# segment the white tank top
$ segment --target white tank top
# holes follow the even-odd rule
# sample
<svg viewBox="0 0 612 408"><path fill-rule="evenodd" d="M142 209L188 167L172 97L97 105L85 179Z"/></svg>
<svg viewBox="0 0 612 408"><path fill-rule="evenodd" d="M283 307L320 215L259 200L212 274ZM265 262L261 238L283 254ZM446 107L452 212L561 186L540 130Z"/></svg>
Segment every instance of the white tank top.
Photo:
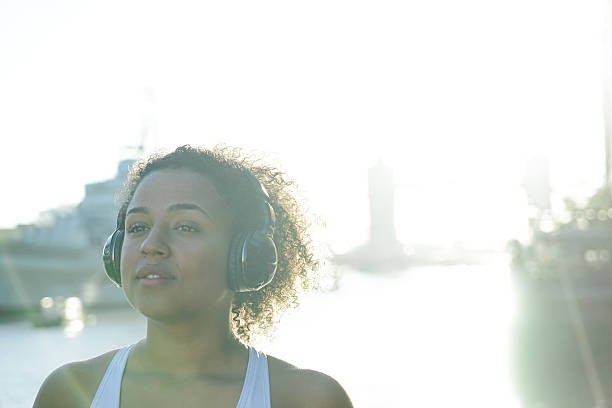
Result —
<svg viewBox="0 0 612 408"><path fill-rule="evenodd" d="M267 358L265 354L257 351L253 348L249 347L249 358L244 382L241 394L236 408L270 408L270 399L268 369ZM120 391L122 378L129 354L134 344L121 349L117 352L110 363L100 384L90 407L93 408L119 408L120 402Z"/></svg>

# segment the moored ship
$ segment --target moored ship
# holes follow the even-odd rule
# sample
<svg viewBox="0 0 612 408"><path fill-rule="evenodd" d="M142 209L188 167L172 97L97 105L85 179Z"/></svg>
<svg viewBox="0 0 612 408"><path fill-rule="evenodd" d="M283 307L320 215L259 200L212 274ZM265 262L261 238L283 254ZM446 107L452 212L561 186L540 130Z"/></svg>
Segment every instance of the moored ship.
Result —
<svg viewBox="0 0 612 408"><path fill-rule="evenodd" d="M119 163L116 175L113 179L85 185L85 198L75 207L54 209L45 213L44 220L35 225L19 225L15 230L4 230L0 242L0 313L6 316L28 314L36 319L43 305L54 299L61 302L65 299L78 298L87 309L128 305L122 293L107 277L104 271L101 254L105 240L115 228L117 211L115 199L123 184L130 166L135 160L124 160Z"/></svg>

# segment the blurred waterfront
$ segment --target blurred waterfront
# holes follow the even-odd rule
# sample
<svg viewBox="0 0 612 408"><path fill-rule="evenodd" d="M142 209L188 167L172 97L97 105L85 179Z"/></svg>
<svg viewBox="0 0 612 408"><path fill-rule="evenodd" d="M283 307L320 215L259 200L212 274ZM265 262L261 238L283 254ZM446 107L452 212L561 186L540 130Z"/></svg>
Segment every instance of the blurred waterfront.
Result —
<svg viewBox="0 0 612 408"><path fill-rule="evenodd" d="M511 328L514 312L514 300L508 257L501 253L494 262L484 265L433 266L413 268L393 275L376 276L345 270L341 277L339 290L330 293L313 295L305 299L300 309L285 318L274 342L259 345L265 352L287 360L300 367L317 369L332 375L345 387L356 407L445 407L452 406L489 407L519 407L509 372ZM145 333L145 320L130 308L90 314L82 331L74 332L61 327L35 328L27 321L0 324L0 347L5 350L0 367L0 408L23 408L31 406L41 383L52 370L67 362L87 358L141 339Z"/></svg>
<svg viewBox="0 0 612 408"><path fill-rule="evenodd" d="M356 407L445 407L600 408L612 389L612 319L612 97L612 0L554 2L550 0L507 2L318 2L275 5L222 3L196 3L174 7L139 0L118 5L86 2L20 2L0 10L3 62L0 66L0 134L5 135L0 163L6 200L0 213L0 311L4 317L43 308L39 324L68 320L64 327L35 327L30 321L0 321L0 408L30 407L42 381L55 367L137 341L145 335L145 320L125 305L121 292L105 277L100 252L105 239L114 229L117 211L114 201L132 159L187 143L210 146L221 143L264 151L297 182L309 206L326 221L315 242L329 243L343 272L335 292L310 296L299 310L284 319L276 340L259 348L297 365L330 373L346 388ZM483 254L498 251L510 240L514 258L499 252L483 261Z"/></svg>

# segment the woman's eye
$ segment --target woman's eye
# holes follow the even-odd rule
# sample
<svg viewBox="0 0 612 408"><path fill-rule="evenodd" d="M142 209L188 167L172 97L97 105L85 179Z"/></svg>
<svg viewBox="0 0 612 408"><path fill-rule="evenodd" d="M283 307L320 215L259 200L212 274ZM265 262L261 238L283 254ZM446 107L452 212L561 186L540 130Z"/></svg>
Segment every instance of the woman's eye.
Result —
<svg viewBox="0 0 612 408"><path fill-rule="evenodd" d="M146 229L146 225L142 224L132 224L127 228L128 233L138 233L143 231Z"/></svg>
<svg viewBox="0 0 612 408"><path fill-rule="evenodd" d="M177 226L176 229L183 232L198 232L199 230L199 229L191 225L185 224L181 224Z"/></svg>

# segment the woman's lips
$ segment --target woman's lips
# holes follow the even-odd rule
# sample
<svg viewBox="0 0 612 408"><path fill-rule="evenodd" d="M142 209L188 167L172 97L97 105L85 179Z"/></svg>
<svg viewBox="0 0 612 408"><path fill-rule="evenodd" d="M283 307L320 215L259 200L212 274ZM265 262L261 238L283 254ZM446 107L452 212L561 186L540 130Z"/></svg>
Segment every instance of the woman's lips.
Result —
<svg viewBox="0 0 612 408"><path fill-rule="evenodd" d="M166 269L160 265L152 264L141 266L137 271L136 279L143 281L156 281L161 280L165 281L170 280L176 280L175 276ZM147 276L156 276L153 278L147 278Z"/></svg>
<svg viewBox="0 0 612 408"><path fill-rule="evenodd" d="M169 284L173 283L175 279L161 278L137 278L139 284L146 286L156 286Z"/></svg>
<svg viewBox="0 0 612 408"><path fill-rule="evenodd" d="M138 269L136 278L139 284L146 286L155 286L166 285L172 283L176 278L164 268L160 265L146 265Z"/></svg>

